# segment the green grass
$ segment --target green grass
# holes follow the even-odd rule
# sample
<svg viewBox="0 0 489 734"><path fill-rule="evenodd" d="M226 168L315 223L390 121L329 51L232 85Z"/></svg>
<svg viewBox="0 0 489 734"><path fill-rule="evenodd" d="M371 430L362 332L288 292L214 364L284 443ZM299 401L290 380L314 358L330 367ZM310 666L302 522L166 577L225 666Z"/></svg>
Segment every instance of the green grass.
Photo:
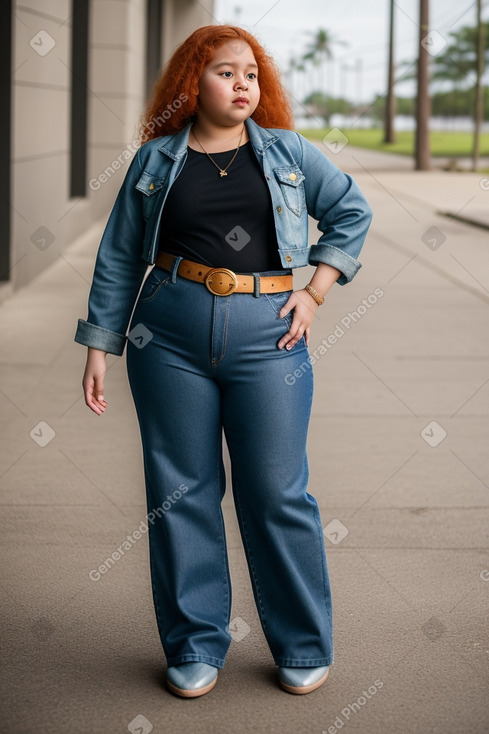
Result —
<svg viewBox="0 0 489 734"><path fill-rule="evenodd" d="M415 139L414 132L408 131L396 132L396 143L387 144L383 143L383 129L342 129L343 133L347 136L351 145L376 150L390 152L410 156L414 155L414 147ZM472 156L473 134L464 132L430 132L431 155L436 156L456 157L461 156L468 157ZM329 128L322 129L302 129L298 131L308 138L321 140L329 132ZM480 155L489 156L489 133L483 133L480 140Z"/></svg>

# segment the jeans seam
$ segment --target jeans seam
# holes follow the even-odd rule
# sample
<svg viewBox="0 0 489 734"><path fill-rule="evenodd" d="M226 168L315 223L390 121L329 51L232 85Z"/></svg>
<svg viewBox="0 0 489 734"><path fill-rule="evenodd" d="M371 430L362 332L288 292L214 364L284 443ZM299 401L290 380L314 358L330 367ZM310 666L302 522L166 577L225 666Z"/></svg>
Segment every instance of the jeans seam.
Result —
<svg viewBox="0 0 489 734"><path fill-rule="evenodd" d="M330 625L332 628L332 615L328 607L326 584L327 566L325 560L325 556L326 552L324 547L323 532L322 524L317 501L314 497L315 500L314 513L319 532L320 529L319 539L321 563L323 570L323 591L325 608L329 619Z"/></svg>
<svg viewBox="0 0 489 734"><path fill-rule="evenodd" d="M221 546L223 555L224 575L225 594L227 601L227 611L225 617L227 621L227 625L229 625L231 612L232 590L230 584L230 572L227 553L225 528L222 510L222 504L220 514L222 540ZM219 490L220 492L223 478L222 467L222 446L218 445L222 442L218 442L217 461L217 471ZM222 503L223 493L220 498L220 502Z"/></svg>
<svg viewBox="0 0 489 734"><path fill-rule="evenodd" d="M162 643L164 638L162 621L160 615L160 611L161 609L158 594L158 589L156 581L154 577L154 561L151 565L151 583L153 594L155 614L159 633ZM153 535L150 529L149 535L149 539L150 553L154 560L155 556L152 549L154 545Z"/></svg>
<svg viewBox="0 0 489 734"><path fill-rule="evenodd" d="M332 613L328 605L327 601L326 578L329 578L326 560L326 551L324 545L324 537L321 517L316 498L315 500L315 505L314 509L319 532L320 550L323 572L323 587L324 601L331 628L332 628ZM310 410L313 402L314 384L314 369L311 367L310 393L309 404L310 402Z"/></svg>
<svg viewBox="0 0 489 734"><path fill-rule="evenodd" d="M249 558L252 578L256 589L258 601L258 612L264 628L264 630L267 630L266 616L265 610L263 605L263 601L255 569L255 565L248 539L248 535L246 523L242 510L239 498L238 483L235 477L233 481L237 507L243 528L243 535L244 545L246 549L246 553Z"/></svg>

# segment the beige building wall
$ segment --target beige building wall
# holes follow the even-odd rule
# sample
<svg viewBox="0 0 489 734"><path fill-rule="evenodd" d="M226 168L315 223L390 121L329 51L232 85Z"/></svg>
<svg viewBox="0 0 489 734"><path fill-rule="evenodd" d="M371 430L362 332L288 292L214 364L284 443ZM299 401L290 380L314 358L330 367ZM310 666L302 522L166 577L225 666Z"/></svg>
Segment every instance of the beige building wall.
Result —
<svg viewBox="0 0 489 734"><path fill-rule="evenodd" d="M178 44L182 41L197 28L205 25L218 24L219 21L213 17L214 2L211 1L195 3L194 0L179 0L175 2L163 2L163 63L167 61Z"/></svg>
<svg viewBox="0 0 489 734"><path fill-rule="evenodd" d="M70 198L71 22L72 0L24 0L14 4L12 27L13 38L11 204L12 220L10 250L10 281L0 285L0 300L29 282L62 255L64 249L85 233L98 220L106 219L129 164L129 160L99 185L99 177L136 138L138 118L145 104L146 22L147 0L91 0L89 32L88 155L87 180L97 181L87 188L87 197ZM162 64L170 56L176 45L197 27L215 22L212 16L213 0L162 0Z"/></svg>

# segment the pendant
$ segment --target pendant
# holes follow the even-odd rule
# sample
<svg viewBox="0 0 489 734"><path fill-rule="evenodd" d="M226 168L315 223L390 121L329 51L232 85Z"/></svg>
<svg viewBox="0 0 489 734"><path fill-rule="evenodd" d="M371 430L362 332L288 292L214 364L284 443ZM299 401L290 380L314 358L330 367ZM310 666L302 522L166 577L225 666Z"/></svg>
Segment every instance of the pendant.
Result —
<svg viewBox="0 0 489 734"><path fill-rule="evenodd" d="M227 172L223 170L220 171L220 176L223 177L223 176L227 176Z"/></svg>

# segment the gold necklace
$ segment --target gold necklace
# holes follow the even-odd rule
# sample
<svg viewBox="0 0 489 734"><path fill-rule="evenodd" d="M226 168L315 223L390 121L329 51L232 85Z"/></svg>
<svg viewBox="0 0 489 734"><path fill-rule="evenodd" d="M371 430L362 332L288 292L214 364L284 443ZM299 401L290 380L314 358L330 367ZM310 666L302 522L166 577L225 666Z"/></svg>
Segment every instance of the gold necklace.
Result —
<svg viewBox="0 0 489 734"><path fill-rule="evenodd" d="M202 145L198 139L194 131L192 129L192 133L198 143L204 152L212 162L218 169L220 173L220 177L228 176L227 170L232 163L236 157L240 147L241 142L245 128L244 125L239 140L238 146L231 160L225 168L221 169L220 167L207 152Z"/></svg>

